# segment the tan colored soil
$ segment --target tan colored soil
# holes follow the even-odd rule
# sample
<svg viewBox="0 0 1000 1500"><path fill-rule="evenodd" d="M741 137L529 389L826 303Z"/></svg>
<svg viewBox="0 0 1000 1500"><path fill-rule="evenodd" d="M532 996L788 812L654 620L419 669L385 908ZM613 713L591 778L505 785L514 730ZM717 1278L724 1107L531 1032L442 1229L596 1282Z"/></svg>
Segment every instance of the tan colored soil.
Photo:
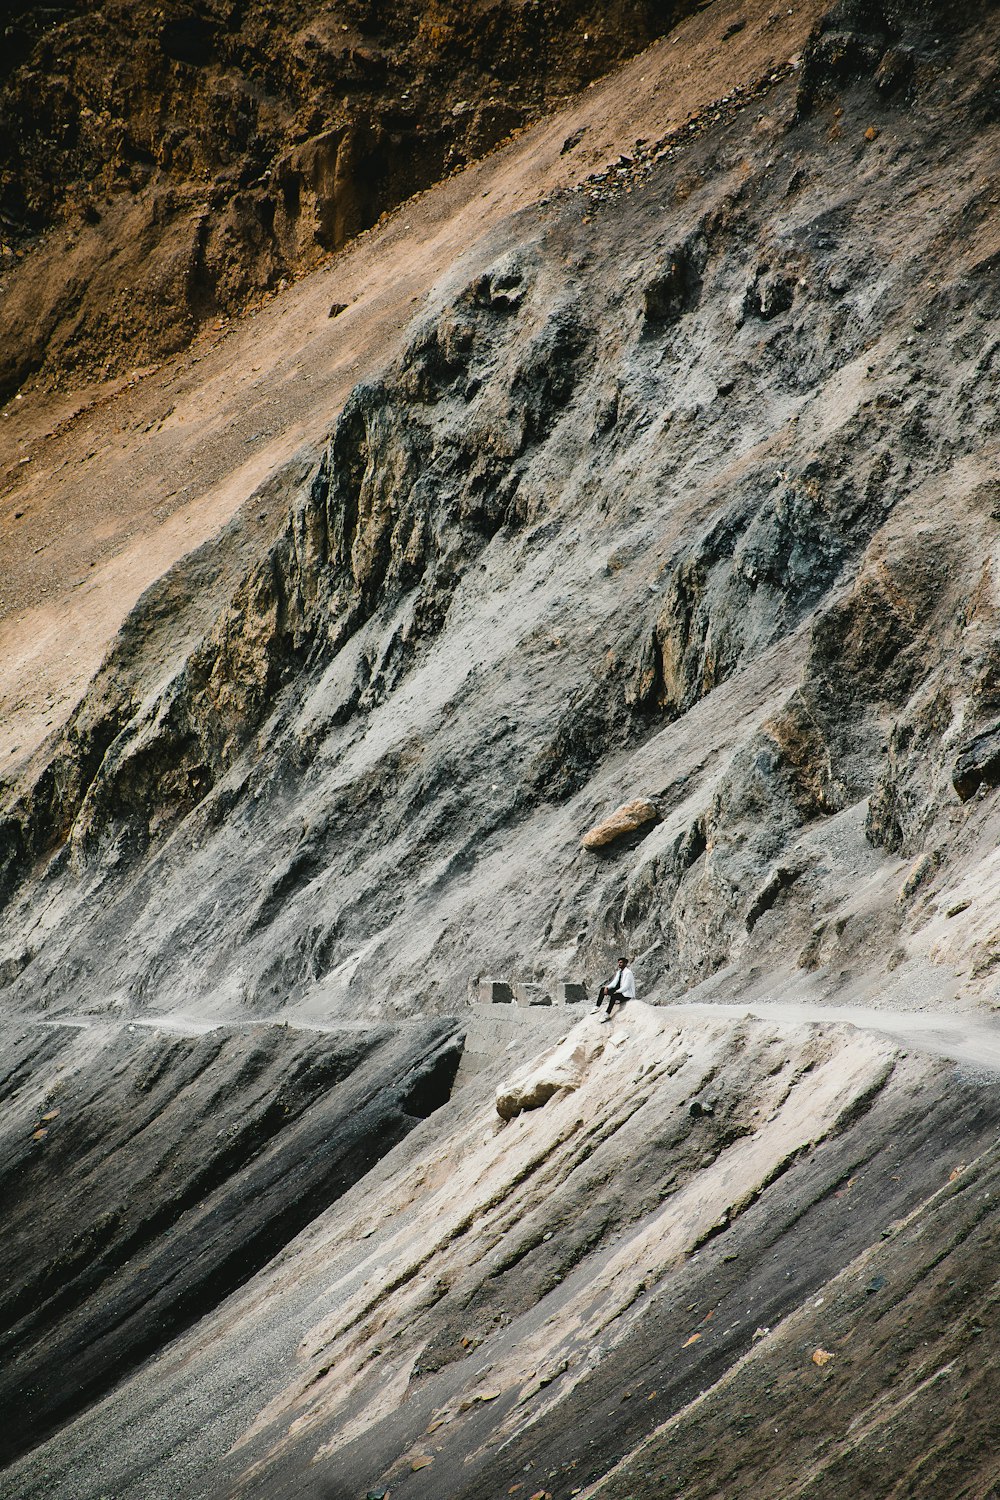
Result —
<svg viewBox="0 0 1000 1500"><path fill-rule="evenodd" d="M693 19L555 116L403 208L310 275L235 322L208 330L189 351L125 380L59 397L31 392L0 411L0 767L11 769L68 715L134 601L175 560L216 532L261 482L304 446L320 441L352 385L379 366L435 282L462 251L510 215L601 170L642 138L653 142L685 127L734 86L724 33L739 20L744 90L796 57L822 8L815 0L770 18L760 5L733 0ZM333 302L350 304L339 317L327 316ZM562 155L564 143L582 129L580 143Z"/></svg>

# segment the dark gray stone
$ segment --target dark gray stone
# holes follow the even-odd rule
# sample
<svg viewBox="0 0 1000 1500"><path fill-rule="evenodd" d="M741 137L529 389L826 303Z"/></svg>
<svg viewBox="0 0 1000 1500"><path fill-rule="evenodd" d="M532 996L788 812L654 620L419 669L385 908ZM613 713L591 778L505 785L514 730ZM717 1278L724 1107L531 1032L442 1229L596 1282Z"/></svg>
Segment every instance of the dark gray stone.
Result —
<svg viewBox="0 0 1000 1500"><path fill-rule="evenodd" d="M1000 724L983 732L970 741L958 756L952 774L952 782L961 801L968 801L984 782L989 788L1000 784Z"/></svg>
<svg viewBox="0 0 1000 1500"><path fill-rule="evenodd" d="M489 1003L510 1005L514 1003L514 991L511 985L503 981L481 980L478 987L478 998L481 1003Z"/></svg>

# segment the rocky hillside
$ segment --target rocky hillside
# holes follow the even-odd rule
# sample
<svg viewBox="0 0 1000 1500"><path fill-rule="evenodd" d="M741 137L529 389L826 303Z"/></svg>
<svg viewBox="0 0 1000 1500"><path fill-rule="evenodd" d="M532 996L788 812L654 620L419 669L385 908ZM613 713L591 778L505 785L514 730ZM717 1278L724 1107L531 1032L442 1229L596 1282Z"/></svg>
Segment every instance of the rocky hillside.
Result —
<svg viewBox="0 0 1000 1500"><path fill-rule="evenodd" d="M987 1371L995 1352L997 975L1000 970L1000 684L995 389L1000 125L993 12L927 4L803 6L784 13L715 0L622 74L473 174L467 202L538 177L535 194L489 211L364 373L213 539L165 572L136 605L72 713L5 777L0 835L3 994L12 1058L2 1124L11 1201L49 1203L45 1238L22 1209L3 1291L11 1398L26 1404L11 1495L84 1496L540 1496L995 1494ZM518 981L535 1001L595 987L619 950L632 953L643 998L617 1029L587 1018L534 1024L452 1080L483 978ZM636 83L628 149L590 155L626 80ZM501 1125L492 1094L504 1080L532 1106ZM309 278L283 324L278 298L270 338L303 325ZM675 102L685 68L703 90L687 118Z"/></svg>
<svg viewBox="0 0 1000 1500"><path fill-rule="evenodd" d="M242 1047L224 1030L199 1039L87 1039L47 1050L84 1071L63 1090L47 1144L27 1146L44 1175L53 1151L77 1158L89 1193L74 1240L46 1248L46 1271L62 1270L62 1294L48 1301L22 1259L14 1283L40 1298L35 1322L8 1335L21 1446L118 1378L120 1384L6 1471L5 1495L75 1499L162 1500L178 1496L357 1498L386 1491L415 1500L513 1495L624 1496L875 1493L986 1497L995 1478L990 1359L995 1346L998 1159L995 1078L915 1055L857 1030L651 1009L639 1004L620 1029L583 1019L559 1048L525 1066L504 1097L539 1100L561 1078L548 1103L501 1123L485 1076L472 1080L350 1186L357 1159L329 1129L339 1107L349 1106L356 1132L397 1101L368 1096L351 1078L309 1106L306 1098L324 1069L339 1077L350 1055L327 1038L258 1034ZM126 1149L131 1203L73 1145L86 1120L81 1097L99 1076L124 1078L127 1058L149 1090L115 1120L149 1119L146 1147ZM242 1122L209 1103L215 1085L258 1097L277 1078L293 1117L256 1161L240 1160L261 1116ZM261 1247L238 1236L272 1209L270 1249L300 1220L311 1160L313 1223L254 1276ZM158 1222L138 1217L154 1152L168 1146L171 1191ZM234 1254L245 1257L246 1285L210 1313ZM183 1097L200 1123L173 1142ZM214 1191L200 1180L225 1164L231 1175ZM151 1357L184 1322L192 1326Z"/></svg>
<svg viewBox="0 0 1000 1500"><path fill-rule="evenodd" d="M455 1008L480 974L592 981L622 945L640 954L644 985L674 995L731 967L825 991L929 996L989 1001L997 952L990 905L974 899L993 877L997 693L993 404L983 398L990 381L995 218L982 174L992 127L948 134L945 121L982 108L975 42L928 40L918 108L914 77L886 84L885 36L823 30L760 97L731 99L676 140L658 142L472 247L444 280L399 358L352 392L314 469L289 494L288 524L181 661L146 690L135 677L170 612L171 580L151 592L74 716L8 796L2 876L17 994L52 1007L209 1005L216 1014L268 1013L288 1003L410 1012ZM592 854L579 844L594 821L638 795L656 810L637 835Z"/></svg>
<svg viewBox="0 0 1000 1500"><path fill-rule="evenodd" d="M181 348L206 320L229 315L305 270L376 221L383 212L463 165L664 31L691 6L668 0L622 0L610 7L572 0L477 0L471 5L343 0L323 5L212 0L208 3L31 5L20 2L6 7L0 82L0 400L39 370L51 382L129 370Z"/></svg>

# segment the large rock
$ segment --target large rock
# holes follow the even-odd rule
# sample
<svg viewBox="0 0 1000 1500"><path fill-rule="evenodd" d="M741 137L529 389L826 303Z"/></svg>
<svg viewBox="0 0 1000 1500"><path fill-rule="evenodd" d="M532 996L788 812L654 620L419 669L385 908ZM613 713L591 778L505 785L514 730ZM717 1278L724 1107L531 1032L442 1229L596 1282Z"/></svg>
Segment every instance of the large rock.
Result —
<svg viewBox="0 0 1000 1500"><path fill-rule="evenodd" d="M621 806L585 834L581 841L583 847L589 850L601 849L658 821L659 813L655 804L647 798L638 798Z"/></svg>
<svg viewBox="0 0 1000 1500"><path fill-rule="evenodd" d="M501 1085L496 1094L496 1110L503 1120L513 1119L523 1111L536 1109L544 1105L558 1092L579 1089L591 1066L604 1050L604 1037L592 1029L577 1027L540 1061L535 1061L509 1081Z"/></svg>
<svg viewBox="0 0 1000 1500"><path fill-rule="evenodd" d="M1000 783L1000 725L996 725L972 739L959 755L952 773L952 781L958 795L963 802L969 800L983 783L991 787Z"/></svg>

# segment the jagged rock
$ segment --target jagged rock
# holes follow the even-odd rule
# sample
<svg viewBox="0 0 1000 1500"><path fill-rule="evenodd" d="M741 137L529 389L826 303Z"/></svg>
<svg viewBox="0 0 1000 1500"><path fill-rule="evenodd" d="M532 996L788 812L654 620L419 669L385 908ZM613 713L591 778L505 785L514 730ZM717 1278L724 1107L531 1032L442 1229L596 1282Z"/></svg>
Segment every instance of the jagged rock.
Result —
<svg viewBox="0 0 1000 1500"><path fill-rule="evenodd" d="M752 932L754 927L763 915L772 908L782 892L790 887L802 874L801 869L778 867L754 898L746 917L746 927L748 932Z"/></svg>
<svg viewBox="0 0 1000 1500"><path fill-rule="evenodd" d="M573 1033L537 1063L530 1065L508 1082L501 1085L496 1092L496 1111L504 1121L511 1120L522 1112L540 1108L559 1091L573 1091L581 1086L590 1067L605 1050L605 1038L592 1030L582 1032L576 1027Z"/></svg>
<svg viewBox="0 0 1000 1500"><path fill-rule="evenodd" d="M886 1491L992 1484L990 1358L965 1360L963 1339L992 1355L982 1268L995 1263L996 1090L980 1076L996 1038L974 1026L942 1063L864 1033L866 1002L896 1027L915 993L928 1008L988 1002L997 964L988 926L997 798L953 799L954 726L997 720L995 524L972 482L995 438L996 265L983 238L910 213L886 234L884 208L946 169L950 223L979 225L994 146L996 17L927 32L913 76L922 107L884 102L879 58L913 38L900 4L852 4L820 49L814 14L749 12L745 54L700 11L688 78L739 75L773 44L774 63L728 111L699 110L640 181L638 151L619 139L591 195L557 194L464 249L381 367L313 424L260 543L234 522L240 559L201 597L216 551L205 550L185 627L170 631L179 585L155 589L135 613L80 711L5 792L1 836L8 1010L72 1019L90 1056L118 1017L299 1018L370 1045L385 1014L399 1015L402 1052L419 1044L423 1014L462 1006L479 972L603 978L609 953L641 952L640 982L674 998L723 1002L661 1012L631 1004L620 1031L588 1021L549 1058L514 1064L567 1021L560 1009L475 1008L490 1045L456 1097L409 1130L447 1081L412 1089L388 1066L350 1073L344 1134L325 1133L343 1083L324 1088L295 1041L283 1071L245 1054L175 1088L174 1141L153 1107L176 1068L130 1070L98 1094L81 1133L66 1102L53 1108L42 1056L8 1077L8 1195L17 1212L9 1251L13 1405L42 1427L99 1394L10 1477L17 1500L164 1493L357 1495L433 1447L434 1467L406 1476L413 1500L475 1500L581 1450L605 1497L642 1494L659 1471L693 1496L801 1488L804 1434L813 1488L870 1489L872 1453ZM305 111L284 168L274 224L333 241L362 207L349 189L350 138ZM326 388L330 281L298 286L291 358ZM619 836L607 861L578 854L578 835L627 786L655 788L655 816ZM503 188L519 204L545 134L449 192ZM646 311L645 293L692 233L705 240L696 296L670 276ZM933 898L897 901L901 872L923 848L942 851ZM90 1155L117 1116L130 1127L100 1159L106 1220L86 1219ZM816 106L793 119L797 53L809 42ZM173 285L219 248L199 218ZM805 1349L844 1349L818 1403ZM797 1444L758 1441L778 1402L793 1412ZM654 54L660 114L687 85ZM921 1015L906 1043L937 1046L947 1018ZM740 1002L774 990L788 1008L753 1021ZM398 227L407 256L435 254L406 217ZM83 1222L82 1240L46 1237L56 1216ZM810 991L859 1022L831 1030ZM309 1046L339 1058L354 1044L322 1032ZM864 1297L883 1256L888 1297ZM223 227L249 226L258 188ZM877 1430L891 1384L892 1443ZM861 145L875 101L882 136ZM927 1369L950 1371L925 1401Z"/></svg>
<svg viewBox="0 0 1000 1500"><path fill-rule="evenodd" d="M702 274L705 268L708 252L704 236L699 234L677 248L662 271L645 286L644 293L644 311L647 321L653 324L670 324L697 306L702 286Z"/></svg>
<svg viewBox="0 0 1000 1500"><path fill-rule="evenodd" d="M591 851L601 849L658 821L659 813L656 804L649 799L639 798L621 806L585 834L581 841L582 846Z"/></svg>
<svg viewBox="0 0 1000 1500"><path fill-rule="evenodd" d="M962 751L956 761L952 774L952 782L961 800L967 802L984 783L991 787L1000 784L1000 725L976 736Z"/></svg>

